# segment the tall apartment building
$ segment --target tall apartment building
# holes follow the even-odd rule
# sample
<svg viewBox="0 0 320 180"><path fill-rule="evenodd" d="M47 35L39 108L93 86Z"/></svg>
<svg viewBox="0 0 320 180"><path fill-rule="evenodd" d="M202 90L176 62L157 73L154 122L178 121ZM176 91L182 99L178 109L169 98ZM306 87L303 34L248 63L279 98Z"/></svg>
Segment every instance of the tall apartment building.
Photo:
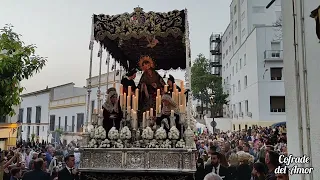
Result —
<svg viewBox="0 0 320 180"><path fill-rule="evenodd" d="M230 22L222 37L222 74L224 91L229 94L229 105L224 108L225 116L233 119L233 129L245 128L254 124L258 124L265 125L286 120L285 109L285 97L284 84L282 74L283 64L282 41L279 35L280 31L272 25L281 17L281 1L277 1L274 6L267 9L265 0L233 0L230 6Z"/></svg>

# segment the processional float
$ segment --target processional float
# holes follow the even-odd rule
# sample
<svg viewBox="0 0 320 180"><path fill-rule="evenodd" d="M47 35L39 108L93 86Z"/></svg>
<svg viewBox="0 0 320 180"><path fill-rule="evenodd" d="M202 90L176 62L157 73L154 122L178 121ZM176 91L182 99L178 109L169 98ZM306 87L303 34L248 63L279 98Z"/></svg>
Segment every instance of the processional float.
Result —
<svg viewBox="0 0 320 180"><path fill-rule="evenodd" d="M184 123L185 128L180 130L174 129L175 124L171 122L169 135L161 138L154 138L154 134L161 134L160 128L156 130L149 127L147 121L153 115L146 111L147 115L143 115L142 126L138 126L137 107L133 108L126 108L123 98L126 99L126 94L120 93L120 100L124 114L123 120L124 126L119 130L112 129L108 132L100 133L103 131L102 124L102 110L98 109L97 117L89 118L90 103L87 106L86 122L84 126L83 141L81 152L81 159L80 168L82 179L158 179L175 180L188 178L193 175L196 169L196 152L194 140L194 134L190 127L192 116L192 97L191 93L186 93L188 97L189 101L183 104L183 101L179 101L181 106L180 112L180 116ZM116 15L107 15L101 14L92 16L92 34L89 47L90 51L90 60L88 86L88 102L90 102L93 54L93 48L95 40L99 45L99 82L97 95L98 103L98 107L102 106L101 101L101 73L104 48L106 51L106 62L109 70L109 66L111 57L120 64L122 69L129 70L138 66L138 60L143 56L151 57L155 62L155 70L185 69L185 88L190 90L191 84L191 59L189 35L189 28L187 16L187 10L176 10L164 13L154 12L144 12L142 8L136 7L133 13L127 13ZM158 101L161 97L157 94L157 107L159 106ZM130 100L134 101L135 97L130 95ZM155 116L160 112L157 108ZM171 114L170 119L175 117ZM180 132L181 136L176 137Z"/></svg>

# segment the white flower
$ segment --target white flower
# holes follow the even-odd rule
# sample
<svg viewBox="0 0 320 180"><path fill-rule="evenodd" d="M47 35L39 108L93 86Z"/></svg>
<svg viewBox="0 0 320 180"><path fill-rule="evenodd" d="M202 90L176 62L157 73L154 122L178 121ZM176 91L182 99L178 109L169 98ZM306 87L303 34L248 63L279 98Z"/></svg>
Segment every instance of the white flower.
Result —
<svg viewBox="0 0 320 180"><path fill-rule="evenodd" d="M159 147L158 142L154 139L150 142L149 143L147 146L147 148L158 148Z"/></svg>
<svg viewBox="0 0 320 180"><path fill-rule="evenodd" d="M88 145L90 148L94 148L95 147L97 142L96 141L95 139L91 139L88 144Z"/></svg>
<svg viewBox="0 0 320 180"><path fill-rule="evenodd" d="M105 139L106 137L106 133L105 129L101 126L98 126L98 127L94 129L94 138L97 139Z"/></svg>
<svg viewBox="0 0 320 180"><path fill-rule="evenodd" d="M167 138L167 134L165 129L162 127L161 127L158 129L157 130L155 134L155 138L161 140L163 140Z"/></svg>
<svg viewBox="0 0 320 180"><path fill-rule="evenodd" d="M107 139L106 139L102 141L99 146L101 148L105 148L110 147L110 141Z"/></svg>
<svg viewBox="0 0 320 180"><path fill-rule="evenodd" d="M171 148L171 146L172 142L168 139L167 140L163 142L160 144L160 148Z"/></svg>
<svg viewBox="0 0 320 180"><path fill-rule="evenodd" d="M109 139L113 140L117 140L119 138L119 134L118 130L114 127L112 127L108 133L108 135Z"/></svg>
<svg viewBox="0 0 320 180"><path fill-rule="evenodd" d="M126 126L122 128L120 132L120 139L128 139L126 140L131 139L131 133L130 129Z"/></svg>
<svg viewBox="0 0 320 180"><path fill-rule="evenodd" d="M180 133L178 129L174 126L172 127L171 128L168 134L169 139L176 140L180 139L179 138L179 135Z"/></svg>
<svg viewBox="0 0 320 180"><path fill-rule="evenodd" d="M154 133L150 127L146 127L143 131L142 134L142 138L145 139L149 140L153 139L153 137Z"/></svg>
<svg viewBox="0 0 320 180"><path fill-rule="evenodd" d="M185 147L185 143L182 139L180 140L176 143L176 148L184 148Z"/></svg>

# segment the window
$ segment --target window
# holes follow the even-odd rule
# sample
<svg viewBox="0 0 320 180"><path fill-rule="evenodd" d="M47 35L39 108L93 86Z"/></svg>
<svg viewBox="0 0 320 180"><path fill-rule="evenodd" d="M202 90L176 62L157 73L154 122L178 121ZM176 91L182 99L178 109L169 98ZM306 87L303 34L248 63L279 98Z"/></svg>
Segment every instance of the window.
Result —
<svg viewBox="0 0 320 180"><path fill-rule="evenodd" d="M225 54L223 52L223 60L225 58Z"/></svg>
<svg viewBox="0 0 320 180"><path fill-rule="evenodd" d="M50 115L50 131L54 131L55 129L55 115Z"/></svg>
<svg viewBox="0 0 320 180"><path fill-rule="evenodd" d="M228 54L228 48L226 51L226 57Z"/></svg>
<svg viewBox="0 0 320 180"><path fill-rule="evenodd" d="M245 114L247 115L249 111L248 108L248 100L245 100Z"/></svg>
<svg viewBox="0 0 320 180"><path fill-rule="evenodd" d="M270 112L285 112L285 96L270 96Z"/></svg>
<svg viewBox="0 0 320 180"><path fill-rule="evenodd" d="M231 81L231 73L229 76L229 80Z"/></svg>
<svg viewBox="0 0 320 180"><path fill-rule="evenodd" d="M95 104L95 100L92 100L91 103L91 114L95 113L94 112Z"/></svg>
<svg viewBox="0 0 320 180"><path fill-rule="evenodd" d="M230 58L229 63L231 66L231 60Z"/></svg>
<svg viewBox="0 0 320 180"><path fill-rule="evenodd" d="M238 72L238 63L236 63L236 72Z"/></svg>
<svg viewBox="0 0 320 180"><path fill-rule="evenodd" d="M23 123L23 117L24 109L22 108L19 109L18 121L21 123Z"/></svg>
<svg viewBox="0 0 320 180"><path fill-rule="evenodd" d="M241 84L239 79L238 81L238 92L242 91L241 90Z"/></svg>
<svg viewBox="0 0 320 180"><path fill-rule="evenodd" d="M237 10L237 6L235 4L234 9L234 14L236 14Z"/></svg>
<svg viewBox="0 0 320 180"><path fill-rule="evenodd" d="M72 116L72 124L71 131L74 132L75 122L75 116Z"/></svg>
<svg viewBox="0 0 320 180"><path fill-rule="evenodd" d="M234 65L232 68L232 76L234 76Z"/></svg>
<svg viewBox="0 0 320 180"><path fill-rule="evenodd" d="M263 6L255 6L254 8L253 6L253 11L251 12L256 13L264 13L265 11L265 7Z"/></svg>
<svg viewBox="0 0 320 180"><path fill-rule="evenodd" d="M284 69L280 67L278 68L270 68L270 72L271 80L282 80L282 69Z"/></svg>
<svg viewBox="0 0 320 180"><path fill-rule="evenodd" d="M66 132L67 130L67 116L65 116L65 121L64 128Z"/></svg>
<svg viewBox="0 0 320 180"><path fill-rule="evenodd" d="M237 43L237 35L235 38L235 46Z"/></svg>
<svg viewBox="0 0 320 180"><path fill-rule="evenodd" d="M40 126L36 126L36 135L39 136L40 132Z"/></svg>
<svg viewBox="0 0 320 180"><path fill-rule="evenodd" d="M233 96L235 93L235 85L233 83Z"/></svg>
<svg viewBox="0 0 320 180"><path fill-rule="evenodd" d="M43 125L42 128L42 132L44 132L45 127Z"/></svg>
<svg viewBox="0 0 320 180"><path fill-rule="evenodd" d="M36 106L36 122L34 123L41 123L41 106Z"/></svg>
<svg viewBox="0 0 320 180"><path fill-rule="evenodd" d="M244 88L247 88L247 76L245 76L244 79Z"/></svg>
<svg viewBox="0 0 320 180"><path fill-rule="evenodd" d="M226 68L228 68L228 62L226 65Z"/></svg>
<svg viewBox="0 0 320 180"><path fill-rule="evenodd" d="M246 54L244 54L244 59L243 57L244 61L244 67L246 64Z"/></svg>
<svg viewBox="0 0 320 180"><path fill-rule="evenodd" d="M228 77L227 77L226 81L228 84L229 80Z"/></svg>
<svg viewBox="0 0 320 180"><path fill-rule="evenodd" d="M223 71L225 71L225 66L223 66Z"/></svg>
<svg viewBox="0 0 320 180"><path fill-rule="evenodd" d="M229 45L229 52L231 52L231 45Z"/></svg>
<svg viewBox="0 0 320 180"><path fill-rule="evenodd" d="M32 109L33 108L29 107L27 109L27 123L31 123L31 117Z"/></svg>
<svg viewBox="0 0 320 180"><path fill-rule="evenodd" d="M30 126L28 126L27 129L27 138L30 138Z"/></svg>
<svg viewBox="0 0 320 180"><path fill-rule="evenodd" d="M237 27L237 19L234 24L234 28L236 31Z"/></svg>
<svg viewBox="0 0 320 180"><path fill-rule="evenodd" d="M240 101L238 105L239 107L239 113L242 113L242 105Z"/></svg>
<svg viewBox="0 0 320 180"><path fill-rule="evenodd" d="M84 123L84 113L80 113L78 114L77 115L77 132L82 132L82 128Z"/></svg>
<svg viewBox="0 0 320 180"><path fill-rule="evenodd" d="M281 46L280 42L276 42L274 41L272 42L271 43L271 50L273 51L277 51L281 50Z"/></svg>
<svg viewBox="0 0 320 180"><path fill-rule="evenodd" d="M242 59L240 57L239 63L239 67L241 70L242 66Z"/></svg>
<svg viewBox="0 0 320 180"><path fill-rule="evenodd" d="M59 117L58 123L58 127L60 130L61 126L61 117Z"/></svg>

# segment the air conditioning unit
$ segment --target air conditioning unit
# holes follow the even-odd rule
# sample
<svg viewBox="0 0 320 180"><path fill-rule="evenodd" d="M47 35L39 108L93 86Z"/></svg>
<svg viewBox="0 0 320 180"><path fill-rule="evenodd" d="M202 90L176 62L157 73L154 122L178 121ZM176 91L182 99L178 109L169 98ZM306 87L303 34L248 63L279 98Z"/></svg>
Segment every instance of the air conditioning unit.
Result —
<svg viewBox="0 0 320 180"><path fill-rule="evenodd" d="M243 117L243 112L240 112L239 115L239 117Z"/></svg>
<svg viewBox="0 0 320 180"><path fill-rule="evenodd" d="M252 117L252 113L250 112L248 112L247 115L248 117Z"/></svg>

